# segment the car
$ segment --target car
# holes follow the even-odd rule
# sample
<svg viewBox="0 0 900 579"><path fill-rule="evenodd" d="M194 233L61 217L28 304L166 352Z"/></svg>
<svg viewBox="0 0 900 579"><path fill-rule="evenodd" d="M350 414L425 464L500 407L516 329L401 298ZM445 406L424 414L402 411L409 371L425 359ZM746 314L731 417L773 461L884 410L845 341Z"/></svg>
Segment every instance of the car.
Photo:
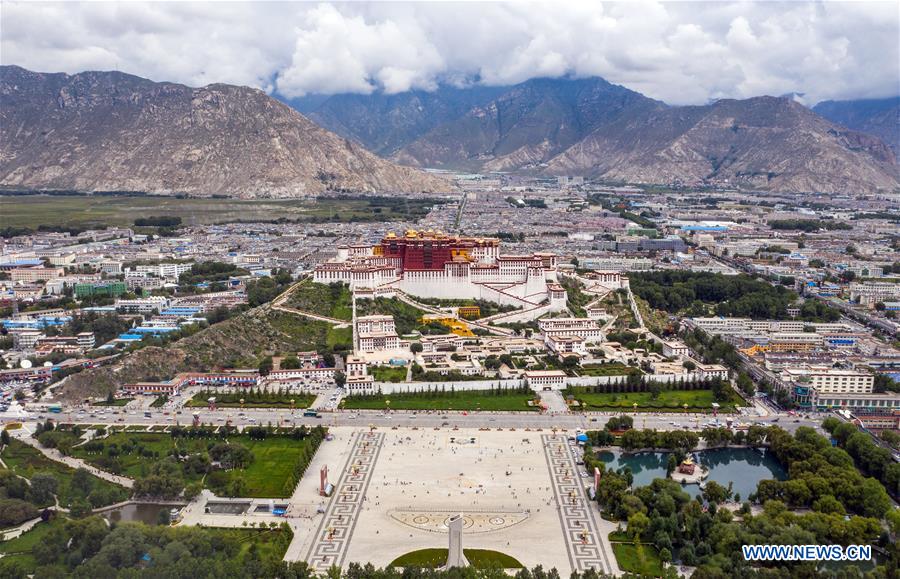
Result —
<svg viewBox="0 0 900 579"><path fill-rule="evenodd" d="M445 426L443 427L449 426L449 422L444 421L444 422L441 423L441 426Z"/></svg>

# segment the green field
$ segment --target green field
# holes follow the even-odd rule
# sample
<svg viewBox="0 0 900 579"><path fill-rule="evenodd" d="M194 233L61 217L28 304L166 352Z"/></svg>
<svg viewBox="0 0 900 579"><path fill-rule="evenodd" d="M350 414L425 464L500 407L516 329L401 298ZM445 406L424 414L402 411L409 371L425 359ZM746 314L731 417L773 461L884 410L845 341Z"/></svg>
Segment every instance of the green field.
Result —
<svg viewBox="0 0 900 579"><path fill-rule="evenodd" d="M409 567L434 568L442 566L446 563L448 555L448 548L430 548L417 550L400 556L389 564L394 567ZM477 569L502 568L508 569L513 568L520 568L524 566L516 559L506 554L497 551L481 549L463 549L464 554L471 566Z"/></svg>
<svg viewBox="0 0 900 579"><path fill-rule="evenodd" d="M84 496L73 488L71 484L76 470L63 464L50 459L36 449L17 440L13 440L9 446L5 448L0 456L12 472L29 479L38 474L49 474L54 476L58 482L57 495L62 506L68 507L74 499ZM95 507L104 506L125 500L130 496L130 492L125 488L94 476L90 475L90 490L91 502Z"/></svg>
<svg viewBox="0 0 900 579"><path fill-rule="evenodd" d="M478 410L493 411L539 411L539 407L527 405L534 398L533 394L515 392L495 394L488 390L472 390L468 391L424 393L398 393L387 395L348 396L344 399L344 409L375 409L382 410L386 408L401 410L457 410L474 411Z"/></svg>
<svg viewBox="0 0 900 579"><path fill-rule="evenodd" d="M261 393L249 391L241 393L202 392L193 396L184 406L195 408L203 408L208 406L208 399L212 396L216 398L216 405L221 408L308 408L314 401L316 396L309 394L295 394ZM290 400L294 401L293 406Z"/></svg>
<svg viewBox="0 0 900 579"><path fill-rule="evenodd" d="M0 229L8 227L24 227L36 229L41 225L70 227L131 226L136 218L151 216L180 217L184 225L193 225L243 221L270 221L281 218L288 220L315 223L361 221L379 222L400 220L414 221L426 214L435 203L434 199L363 197L276 200L270 199L241 200L235 199L190 198L184 199L162 196L116 195L0 195Z"/></svg>
<svg viewBox="0 0 900 579"><path fill-rule="evenodd" d="M663 567L657 550L652 544L612 543L612 546L619 568L626 572L640 575L658 577L663 576Z"/></svg>
<svg viewBox="0 0 900 579"><path fill-rule="evenodd" d="M606 376L633 375L642 375L641 369L627 366L617 362L612 363L583 366L577 369L578 374L582 376L589 376L593 377Z"/></svg>
<svg viewBox="0 0 900 579"><path fill-rule="evenodd" d="M134 400L134 398L118 398L120 399L115 399L111 402L106 400L94 402L90 405L94 406L117 407L121 407L125 406L130 402Z"/></svg>
<svg viewBox="0 0 900 579"><path fill-rule="evenodd" d="M397 383L406 381L407 371L407 366L375 366L370 369L370 372L376 381L381 382L388 382Z"/></svg>
<svg viewBox="0 0 900 579"><path fill-rule="evenodd" d="M598 393L576 392L574 397L581 402L583 410L611 410L623 409L632 410L634 403L638 404L637 411L655 411L680 412L684 411L684 404L688 405L687 412L694 412L702 411L708 412L713 410L712 404L715 400L712 390L699 390L666 390L661 392L655 401L649 392L612 393ZM719 410L723 412L733 412L739 400L735 393L729 400L719 402L720 406Z"/></svg>
<svg viewBox="0 0 900 579"><path fill-rule="evenodd" d="M309 437L300 441L284 436L270 436L260 441L237 435L226 440L244 445L252 452L254 459L245 469L218 470L204 478L204 484L219 494L226 491L236 477L243 481L243 496L266 498L279 498L285 496L285 483L290 480L296 464L300 459L304 447L311 444ZM100 468L133 478L140 478L148 473L153 462L164 458L175 449L191 454L206 452L209 446L223 440L215 437L184 437L176 438L167 433L123 432L113 434L101 440L104 449L87 451L84 447L73 448L71 454ZM191 474L185 476L186 483L201 480L201 475ZM108 455L111 444L118 450L113 463Z"/></svg>

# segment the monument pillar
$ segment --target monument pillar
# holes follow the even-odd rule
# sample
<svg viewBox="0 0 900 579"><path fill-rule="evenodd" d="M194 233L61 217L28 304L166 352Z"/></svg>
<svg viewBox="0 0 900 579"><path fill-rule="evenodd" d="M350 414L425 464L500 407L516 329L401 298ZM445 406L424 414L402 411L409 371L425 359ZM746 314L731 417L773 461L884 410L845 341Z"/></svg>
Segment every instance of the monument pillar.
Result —
<svg viewBox="0 0 900 579"><path fill-rule="evenodd" d="M462 535L464 519L460 513L451 517L448 522L449 534L449 545L448 558L445 567L447 569L454 567L465 567L469 565L463 551L462 539Z"/></svg>

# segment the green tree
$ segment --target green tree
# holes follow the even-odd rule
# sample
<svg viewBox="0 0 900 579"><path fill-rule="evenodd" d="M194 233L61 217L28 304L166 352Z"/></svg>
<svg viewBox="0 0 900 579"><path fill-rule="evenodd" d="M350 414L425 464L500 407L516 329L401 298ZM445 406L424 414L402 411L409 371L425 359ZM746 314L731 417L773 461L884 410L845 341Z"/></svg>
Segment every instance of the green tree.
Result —
<svg viewBox="0 0 900 579"><path fill-rule="evenodd" d="M54 500L54 496L57 492L58 486L58 480L51 474L43 473L39 473L34 475L31 479L30 491L31 501L38 505L42 505L53 504Z"/></svg>
<svg viewBox="0 0 900 579"><path fill-rule="evenodd" d="M640 542L642 535L646 532L650 525L650 519L643 512L636 512L628 518L628 525L627 530L628 534L632 539L635 544Z"/></svg>
<svg viewBox="0 0 900 579"><path fill-rule="evenodd" d="M702 493L705 500L710 503L717 504L724 502L730 497L730 491L725 487L715 481L707 481L703 490Z"/></svg>

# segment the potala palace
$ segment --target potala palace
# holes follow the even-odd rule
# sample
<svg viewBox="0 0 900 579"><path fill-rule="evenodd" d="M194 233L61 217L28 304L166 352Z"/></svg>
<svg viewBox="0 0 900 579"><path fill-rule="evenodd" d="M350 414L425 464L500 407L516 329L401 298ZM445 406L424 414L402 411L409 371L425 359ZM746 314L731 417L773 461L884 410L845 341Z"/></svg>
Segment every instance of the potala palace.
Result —
<svg viewBox="0 0 900 579"><path fill-rule="evenodd" d="M346 282L356 294L389 295L398 291L417 297L451 299L455 298L482 299L520 308L533 319L548 312L566 310L567 292L557 281L557 255L549 253L535 253L531 255L500 255L500 239L449 236L439 231L422 231L408 230L402 237L389 232L377 245L339 246L336 258L315 268L313 280L320 283Z"/></svg>

